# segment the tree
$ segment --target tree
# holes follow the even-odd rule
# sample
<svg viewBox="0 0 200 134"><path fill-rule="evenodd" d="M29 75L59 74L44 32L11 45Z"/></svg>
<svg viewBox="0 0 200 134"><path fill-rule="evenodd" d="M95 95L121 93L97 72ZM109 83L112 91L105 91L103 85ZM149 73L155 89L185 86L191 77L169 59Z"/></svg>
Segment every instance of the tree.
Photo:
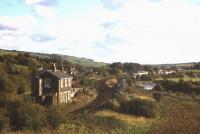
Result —
<svg viewBox="0 0 200 134"><path fill-rule="evenodd" d="M193 69L198 69L199 71L200 67L200 62L198 63L196 63L193 67Z"/></svg>
<svg viewBox="0 0 200 134"><path fill-rule="evenodd" d="M123 67L124 71L125 72L126 72L130 74L132 74L138 72L140 69L141 71L143 67L139 64L137 63L124 63L123 65L124 69Z"/></svg>
<svg viewBox="0 0 200 134"><path fill-rule="evenodd" d="M141 77L140 75L140 80L145 81L152 81L154 79L150 76L152 75L142 75Z"/></svg>
<svg viewBox="0 0 200 134"><path fill-rule="evenodd" d="M111 64L109 65L111 66L109 66L111 70L111 74L118 75L122 74L123 72L123 64L120 62L115 62Z"/></svg>

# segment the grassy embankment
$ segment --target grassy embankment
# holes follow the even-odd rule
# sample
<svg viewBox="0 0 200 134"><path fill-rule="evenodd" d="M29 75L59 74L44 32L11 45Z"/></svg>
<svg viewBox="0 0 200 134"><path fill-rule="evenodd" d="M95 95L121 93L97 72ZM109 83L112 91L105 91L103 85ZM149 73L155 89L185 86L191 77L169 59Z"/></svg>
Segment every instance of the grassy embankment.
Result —
<svg viewBox="0 0 200 134"><path fill-rule="evenodd" d="M178 95L174 93L174 94L167 95L163 97L159 104L161 108L162 111L161 112L163 120L163 121L159 128L151 130L149 133L152 134L164 134L162 133L169 134L195 134L199 133L200 129L200 114L199 116L200 110L200 106L198 102L194 101L192 97L187 95L181 94Z"/></svg>

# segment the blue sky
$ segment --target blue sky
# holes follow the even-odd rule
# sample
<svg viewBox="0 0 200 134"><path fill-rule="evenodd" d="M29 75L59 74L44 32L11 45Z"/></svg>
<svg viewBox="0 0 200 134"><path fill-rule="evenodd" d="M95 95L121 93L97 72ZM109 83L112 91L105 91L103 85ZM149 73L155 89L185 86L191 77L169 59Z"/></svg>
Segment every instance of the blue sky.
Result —
<svg viewBox="0 0 200 134"><path fill-rule="evenodd" d="M0 48L4 49L30 51L35 52L64 54L73 56L90 58L97 61L110 62L120 61L123 62L136 62L144 64L192 62L200 62L200 0L0 0Z"/></svg>

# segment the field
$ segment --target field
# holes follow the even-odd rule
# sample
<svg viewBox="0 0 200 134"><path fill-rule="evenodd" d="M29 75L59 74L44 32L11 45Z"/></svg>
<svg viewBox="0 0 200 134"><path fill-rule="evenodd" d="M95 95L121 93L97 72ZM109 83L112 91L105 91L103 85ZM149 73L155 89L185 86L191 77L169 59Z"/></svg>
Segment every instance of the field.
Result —
<svg viewBox="0 0 200 134"><path fill-rule="evenodd" d="M196 73L200 73L200 70L185 70L182 72L191 72Z"/></svg>
<svg viewBox="0 0 200 134"><path fill-rule="evenodd" d="M186 96L184 95L180 96L174 95L170 95L172 96L167 96L163 98L162 102L160 104L162 111L162 115L164 120L160 127L156 129L152 130L151 130L150 134L196 134L200 132L200 114L199 116L200 111L200 107L199 103L195 102L190 96Z"/></svg>
<svg viewBox="0 0 200 134"><path fill-rule="evenodd" d="M11 51L7 50L9 51L0 49L0 55L17 55L18 53L14 51Z"/></svg>
<svg viewBox="0 0 200 134"><path fill-rule="evenodd" d="M200 81L200 78L190 78L187 77L183 78L168 78L168 80L177 81L177 82L181 79L185 81Z"/></svg>

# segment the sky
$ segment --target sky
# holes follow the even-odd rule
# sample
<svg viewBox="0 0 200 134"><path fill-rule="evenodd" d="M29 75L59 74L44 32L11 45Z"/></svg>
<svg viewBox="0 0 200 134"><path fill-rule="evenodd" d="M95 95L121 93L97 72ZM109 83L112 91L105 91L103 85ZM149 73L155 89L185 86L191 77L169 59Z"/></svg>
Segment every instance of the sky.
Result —
<svg viewBox="0 0 200 134"><path fill-rule="evenodd" d="M195 62L200 62L200 0L0 0L0 49L29 51L32 52L63 54L73 56L89 58L98 61L110 63L113 62L132 62L144 64L149 64Z"/></svg>

